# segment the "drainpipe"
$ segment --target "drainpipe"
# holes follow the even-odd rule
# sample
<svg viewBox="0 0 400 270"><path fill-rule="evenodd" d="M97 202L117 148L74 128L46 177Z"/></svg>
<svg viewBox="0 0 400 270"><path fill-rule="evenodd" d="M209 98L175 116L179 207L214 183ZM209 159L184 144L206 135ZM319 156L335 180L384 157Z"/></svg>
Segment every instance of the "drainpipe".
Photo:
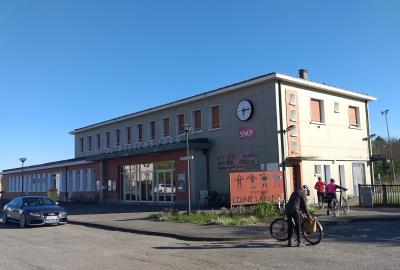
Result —
<svg viewBox="0 0 400 270"><path fill-rule="evenodd" d="M285 132L283 132L283 110L282 97L281 80L278 80L278 88L279 102L278 107L279 105L279 117L280 133L281 147L282 167L283 174L284 194L284 200L286 204L287 198L287 190L286 171L286 160L285 153L284 136Z"/></svg>
<svg viewBox="0 0 400 270"><path fill-rule="evenodd" d="M368 101L365 101L366 119L367 132L368 144L368 150L370 166L371 183L373 186L375 182L374 179L374 169L373 167L374 165L371 159L372 155L372 150L370 134L370 130L369 115L368 105Z"/></svg>

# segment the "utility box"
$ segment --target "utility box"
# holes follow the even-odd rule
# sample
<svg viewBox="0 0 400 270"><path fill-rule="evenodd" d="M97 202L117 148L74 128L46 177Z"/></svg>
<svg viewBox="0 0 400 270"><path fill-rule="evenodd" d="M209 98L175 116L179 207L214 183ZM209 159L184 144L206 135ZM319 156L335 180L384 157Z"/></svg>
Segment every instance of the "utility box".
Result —
<svg viewBox="0 0 400 270"><path fill-rule="evenodd" d="M363 207L372 207L373 205L373 192L371 187L365 186L361 186L360 189L360 195L359 193L360 199L360 206Z"/></svg>
<svg viewBox="0 0 400 270"><path fill-rule="evenodd" d="M47 193L48 198L54 202L55 204L57 201L57 189L49 189Z"/></svg>

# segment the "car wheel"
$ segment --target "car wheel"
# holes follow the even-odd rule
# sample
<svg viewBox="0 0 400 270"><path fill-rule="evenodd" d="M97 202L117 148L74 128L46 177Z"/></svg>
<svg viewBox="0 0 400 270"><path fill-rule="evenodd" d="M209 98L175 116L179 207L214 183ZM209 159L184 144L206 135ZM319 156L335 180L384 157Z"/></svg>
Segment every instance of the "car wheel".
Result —
<svg viewBox="0 0 400 270"><path fill-rule="evenodd" d="M2 223L5 224L7 224L8 223L6 211L3 211L2 219Z"/></svg>
<svg viewBox="0 0 400 270"><path fill-rule="evenodd" d="M26 227L26 219L24 214L21 214L20 217L19 225L21 229L22 228Z"/></svg>

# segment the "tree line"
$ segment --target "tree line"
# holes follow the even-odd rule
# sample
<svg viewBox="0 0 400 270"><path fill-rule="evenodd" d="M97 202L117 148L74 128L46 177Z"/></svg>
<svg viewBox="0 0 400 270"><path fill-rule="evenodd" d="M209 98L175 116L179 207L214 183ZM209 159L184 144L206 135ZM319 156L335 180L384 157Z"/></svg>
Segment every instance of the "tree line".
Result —
<svg viewBox="0 0 400 270"><path fill-rule="evenodd" d="M379 183L380 180L383 183L391 183L391 175L390 152L391 147L395 174L397 183L400 183L400 139L393 139L387 140L379 136L372 140L372 154L376 161L374 161L374 168L375 182Z"/></svg>

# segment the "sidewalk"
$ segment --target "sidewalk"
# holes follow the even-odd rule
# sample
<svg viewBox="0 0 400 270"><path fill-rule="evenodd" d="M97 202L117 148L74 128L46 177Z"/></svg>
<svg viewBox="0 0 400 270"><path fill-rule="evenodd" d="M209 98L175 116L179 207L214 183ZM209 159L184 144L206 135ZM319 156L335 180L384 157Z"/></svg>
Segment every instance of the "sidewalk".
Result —
<svg viewBox="0 0 400 270"><path fill-rule="evenodd" d="M69 213L68 219L70 224L74 224L114 231L120 231L148 235L169 237L181 240L192 241L224 241L247 240L266 239L271 237L269 231L269 224L264 224L249 226L198 225L200 224L153 221L145 219L151 214L162 212L162 207L153 206L149 209L150 206L126 205L76 205L72 204L65 206ZM349 223L388 220L400 220L400 208L366 208L352 207L348 215L336 217L322 215L318 216L318 219L326 230L331 226L338 226Z"/></svg>

